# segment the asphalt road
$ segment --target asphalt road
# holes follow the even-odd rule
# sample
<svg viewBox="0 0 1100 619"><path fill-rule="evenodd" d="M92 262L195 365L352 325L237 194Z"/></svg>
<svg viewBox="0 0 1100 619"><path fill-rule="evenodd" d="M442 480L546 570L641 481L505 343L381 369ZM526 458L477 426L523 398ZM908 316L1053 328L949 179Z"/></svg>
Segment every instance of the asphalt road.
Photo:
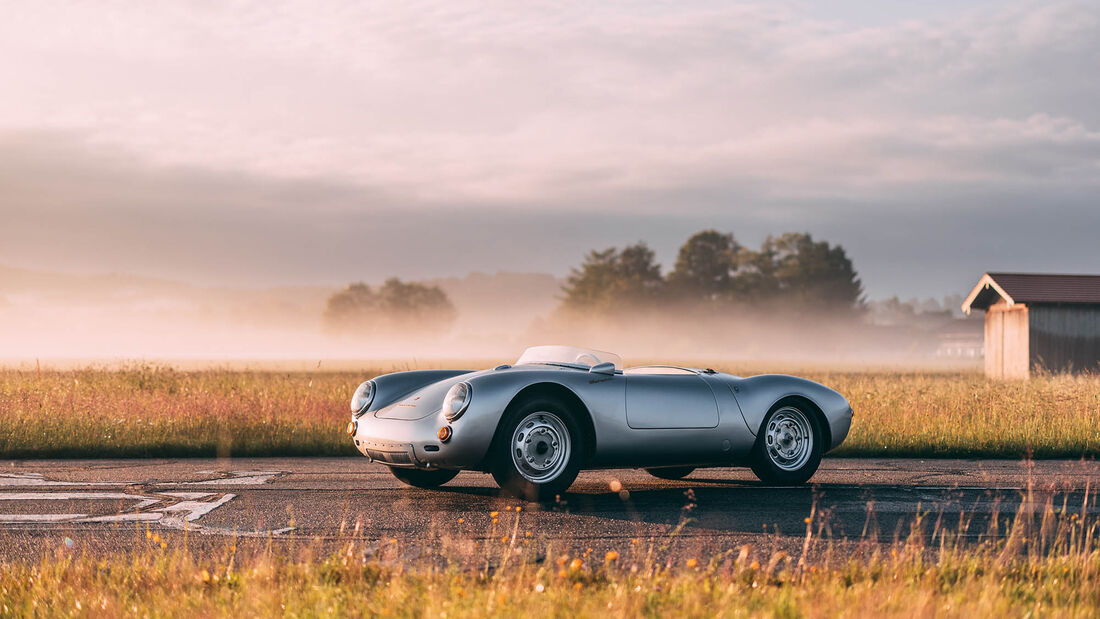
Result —
<svg viewBox="0 0 1100 619"><path fill-rule="evenodd" d="M437 491L403 487L384 467L360 458L289 458L285 459L69 461L14 461L0 467L0 545L7 557L35 556L62 543L97 553L132 548L147 529L202 549L216 549L230 542L339 544L353 538L374 549L388 543L416 556L427 546L461 545L515 535L559 550L665 546L678 553L714 553L749 544L799 549L806 532L806 518L813 514L813 528L831 540L890 539L908 533L921 516L919 527L945 526L957 530L963 522L967 538L1004 533L1004 523L1019 510L1041 509L1049 501L1058 509L1095 514L1100 511L1090 490L1100 485L1100 463L1080 461L1009 461L826 459L809 486L790 488L764 486L744 469L701 469L682 481L661 481L640 470L586 471L558 504L538 506L499 495L490 475L465 472Z"/></svg>

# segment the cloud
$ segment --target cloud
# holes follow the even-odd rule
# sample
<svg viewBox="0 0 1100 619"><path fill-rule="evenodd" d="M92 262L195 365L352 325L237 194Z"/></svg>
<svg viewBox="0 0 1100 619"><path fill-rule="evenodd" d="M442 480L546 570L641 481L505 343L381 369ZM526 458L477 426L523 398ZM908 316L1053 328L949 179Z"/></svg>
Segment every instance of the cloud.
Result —
<svg viewBox="0 0 1100 619"><path fill-rule="evenodd" d="M371 3L249 2L226 4L71 3L45 1L7 13L0 25L0 78L14 95L0 99L1 167L21 193L5 196L2 262L39 254L60 264L155 264L188 278L258 278L338 281L355 271L330 265L368 263L371 270L426 275L484 267L501 255L558 274L585 249L651 237L667 259L684 234L703 225L729 228L750 239L789 229L807 229L846 243L870 272L900 254L953 256L952 242L981 248L982 255L955 257L972 270L1018 258L1007 249L1023 240L1043 249L1028 266L1100 268L1094 260L1065 248L1065 239L1031 237L1034 205L1077 226L1097 224L1085 207L1100 179L1100 81L1091 79L1100 50L1100 4L1094 2L1014 3L876 20L873 25L819 17L823 11L795 4L683 3ZM41 229L68 221L96 233L69 246ZM873 292L898 290L885 269L867 281ZM479 249L453 249L458 234L478 240ZM555 248L533 256L527 234ZM912 234L883 246L901 224ZM33 160L41 165L22 178L15 170ZM953 217L924 226L928 212ZM995 229L1004 246L982 237Z"/></svg>
<svg viewBox="0 0 1100 619"><path fill-rule="evenodd" d="M934 181L953 174L943 157L956 151L943 126L962 128L974 140L964 151L992 153L1018 136L1019 125L1046 116L1097 130L1100 84L1085 78L1100 50L1096 4L1021 5L960 15L945 21L907 21L869 28L816 20L792 8L694 4L404 4L383 6L337 3L319 11L312 2L230 5L47 5L7 22L0 44L26 100L9 104L11 120L83 130L160 162L235 168L284 176L341 175L354 182L389 185L442 202L469 199L518 204L555 192L595 199L626 186L685 183L700 175L745 177L746 182L828 189L828 180L887 186L900 179ZM1042 148L1058 144L1033 133Z"/></svg>
<svg viewBox="0 0 1100 619"><path fill-rule="evenodd" d="M973 182L912 186L895 196L863 197L741 198L734 183L623 192L611 203L582 212L549 199L533 209L467 202L459 208L422 201L413 196L327 178L291 179L181 167L152 166L129 154L89 143L85 136L53 132L0 136L0 222L0 264L46 270L131 273L208 284L257 286L287 284L339 285L357 280L379 281L385 277L424 278L497 270L566 273L588 250L648 240L666 266L673 262L676 249L691 232L710 227L733 231L744 244L754 245L773 232L806 231L847 247L872 295L936 296L966 288L983 269L1100 271L1093 235L1100 225L1093 192L1055 183L1037 188L1025 182L995 189Z"/></svg>

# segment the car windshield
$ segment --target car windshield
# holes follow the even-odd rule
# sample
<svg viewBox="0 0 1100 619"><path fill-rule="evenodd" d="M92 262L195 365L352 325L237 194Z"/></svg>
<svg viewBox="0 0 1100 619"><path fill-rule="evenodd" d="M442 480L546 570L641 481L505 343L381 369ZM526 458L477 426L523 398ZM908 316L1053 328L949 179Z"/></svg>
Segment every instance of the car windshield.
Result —
<svg viewBox="0 0 1100 619"><path fill-rule="evenodd" d="M534 364L564 365L578 367L589 367L602 363L613 363L617 370L622 370L622 361L618 354L591 349L568 346L536 346L527 348L517 361L515 365Z"/></svg>

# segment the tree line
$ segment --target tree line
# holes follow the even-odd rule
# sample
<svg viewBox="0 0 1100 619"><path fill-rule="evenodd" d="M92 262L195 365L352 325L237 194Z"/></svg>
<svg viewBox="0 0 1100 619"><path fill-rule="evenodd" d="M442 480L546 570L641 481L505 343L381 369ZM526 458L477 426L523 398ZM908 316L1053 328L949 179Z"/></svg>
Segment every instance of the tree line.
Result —
<svg viewBox="0 0 1100 619"><path fill-rule="evenodd" d="M457 315L455 308L443 290L436 286L412 282L404 282L397 278L389 278L376 290L362 282L351 284L329 297L323 315L323 322L326 329L331 332L345 335L374 336L415 333L429 336L445 333L452 325Z"/></svg>
<svg viewBox="0 0 1100 619"><path fill-rule="evenodd" d="M813 309L834 314L854 314L860 312L864 302L862 283L842 246L814 240L810 234L790 233L768 237L757 250L740 245L732 234L709 229L695 233L680 247L673 269L665 277L652 249L642 242L624 247L590 251L580 266L572 269L563 287L562 310L569 313L607 314L673 307L723 310L751 308L797 312Z"/></svg>
<svg viewBox="0 0 1100 619"><path fill-rule="evenodd" d="M605 317L670 308L721 311L735 311L749 308L796 313L807 311L837 315L860 313L864 305L862 283L842 246L814 240L810 234L792 233L767 237L759 249L750 249L737 242L733 234L709 229L694 233L680 248L673 269L665 276L653 252L645 242L588 252L579 266L572 269L562 288L563 295L558 314L572 318ZM363 282L351 284L328 298L322 319L329 332L366 336L400 335L413 333L429 336L441 334L450 329L458 313L444 291L437 286L390 278L375 290Z"/></svg>

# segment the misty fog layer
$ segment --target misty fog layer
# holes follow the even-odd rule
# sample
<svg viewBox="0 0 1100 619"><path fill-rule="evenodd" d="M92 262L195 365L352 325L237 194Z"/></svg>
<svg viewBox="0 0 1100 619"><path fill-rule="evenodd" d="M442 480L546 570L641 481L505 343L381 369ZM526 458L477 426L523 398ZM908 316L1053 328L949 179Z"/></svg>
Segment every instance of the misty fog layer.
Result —
<svg viewBox="0 0 1100 619"><path fill-rule="evenodd" d="M446 334L415 334L369 338L334 335L323 328L322 317L326 301L337 289L326 287L243 289L199 287L175 282L119 275L83 276L0 268L0 360L7 362L72 359L227 360L389 359L393 360L468 359L512 361L526 346L553 343L580 345L619 352L629 364L674 359L861 362L879 360L934 361L937 342L935 331L871 326L866 320L844 320L771 312L708 313L687 308L625 313L617 318L592 320L584 316L568 319L554 312L559 303L561 281L549 275L501 273L431 280L451 298L458 316Z"/></svg>

